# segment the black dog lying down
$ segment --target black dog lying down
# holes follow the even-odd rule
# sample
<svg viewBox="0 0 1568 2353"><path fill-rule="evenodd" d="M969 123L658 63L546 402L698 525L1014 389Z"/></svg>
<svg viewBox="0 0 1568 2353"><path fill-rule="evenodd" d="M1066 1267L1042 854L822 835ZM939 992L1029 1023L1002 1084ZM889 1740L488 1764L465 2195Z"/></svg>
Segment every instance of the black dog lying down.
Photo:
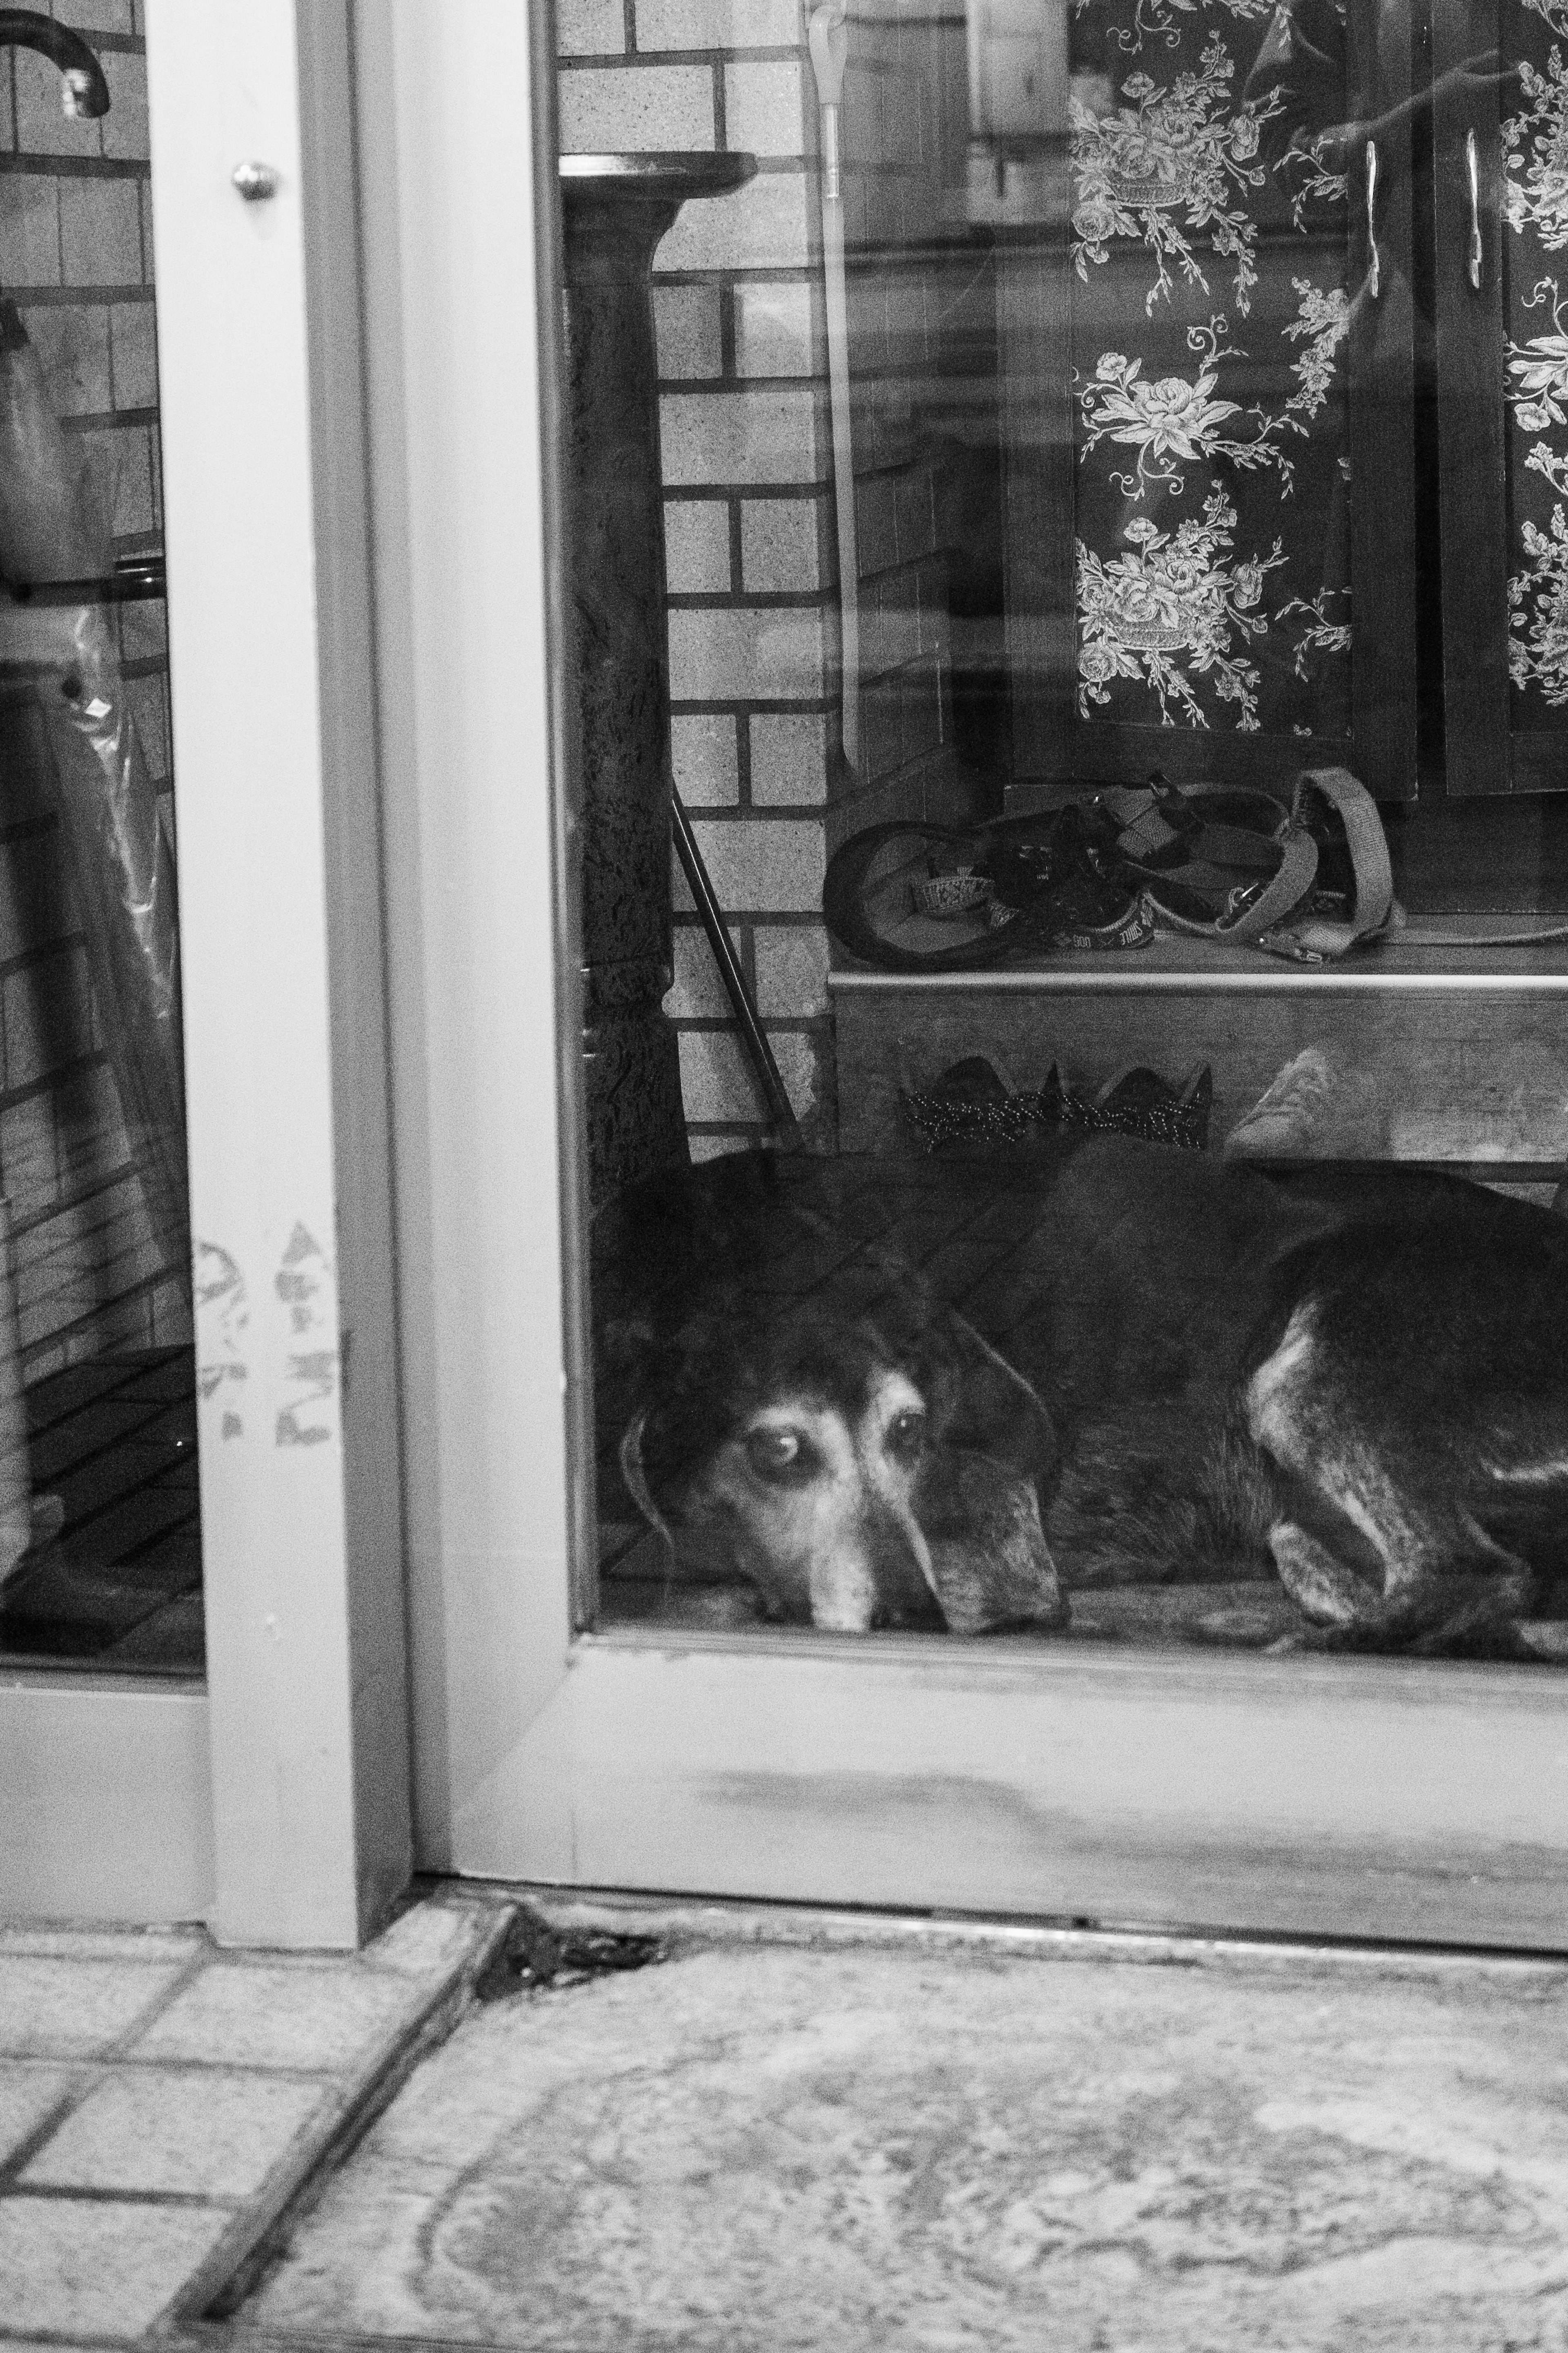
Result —
<svg viewBox="0 0 1568 2353"><path fill-rule="evenodd" d="M747 1582L763 1617L850 1631L902 1625L967 1633L1068 1624L1073 1594L1107 1587L1277 1578L1300 1612L1293 1644L1500 1657L1568 1657L1568 1221L1453 1178L1343 1172L1283 1181L1120 1137L1060 1141L984 1165L737 1156L655 1180L605 1210L595 1229L600 1419L639 1509L665 1538L673 1579Z"/></svg>

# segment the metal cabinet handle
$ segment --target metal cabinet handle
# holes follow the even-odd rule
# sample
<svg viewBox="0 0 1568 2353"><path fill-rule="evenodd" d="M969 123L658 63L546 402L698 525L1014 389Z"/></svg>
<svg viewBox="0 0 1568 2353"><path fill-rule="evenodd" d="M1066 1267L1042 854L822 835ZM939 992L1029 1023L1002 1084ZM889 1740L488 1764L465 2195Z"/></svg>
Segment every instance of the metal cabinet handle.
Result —
<svg viewBox="0 0 1568 2353"><path fill-rule="evenodd" d="M1468 272L1471 288L1478 291L1481 289L1483 249L1480 224L1479 158L1476 133L1472 128L1467 132L1465 144L1465 163L1469 207L1469 245Z"/></svg>
<svg viewBox="0 0 1568 2353"><path fill-rule="evenodd" d="M1368 139L1365 145L1365 159L1369 292L1373 299L1379 298L1381 290L1381 258L1376 231L1376 205L1379 168L1379 158L1375 140Z"/></svg>

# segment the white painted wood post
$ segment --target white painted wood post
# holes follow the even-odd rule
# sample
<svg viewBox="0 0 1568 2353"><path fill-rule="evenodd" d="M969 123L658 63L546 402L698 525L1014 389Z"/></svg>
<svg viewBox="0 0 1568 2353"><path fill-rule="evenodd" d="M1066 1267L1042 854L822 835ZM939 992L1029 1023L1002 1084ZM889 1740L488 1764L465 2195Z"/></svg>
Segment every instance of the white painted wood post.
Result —
<svg viewBox="0 0 1568 2353"><path fill-rule="evenodd" d="M226 1942L353 1946L406 1878L410 1858L377 845L346 8L341 0L305 0L301 46L291 0L148 0L148 47L201 1413L200 1436L218 1933ZM276 194L247 203L232 177L247 162L276 174Z"/></svg>

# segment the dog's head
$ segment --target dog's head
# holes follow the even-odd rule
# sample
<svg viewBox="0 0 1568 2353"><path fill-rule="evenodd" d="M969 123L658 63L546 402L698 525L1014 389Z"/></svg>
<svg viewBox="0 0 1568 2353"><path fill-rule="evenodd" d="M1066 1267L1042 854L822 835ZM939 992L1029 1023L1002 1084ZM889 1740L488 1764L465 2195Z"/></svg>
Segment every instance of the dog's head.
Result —
<svg viewBox="0 0 1568 2353"><path fill-rule="evenodd" d="M686 1319L660 1342L645 1335L633 1411L621 1441L622 1472L641 1511L668 1541L675 1574L689 1579L747 1579L767 1618L841 1631L913 1626L973 1634L1022 1625L1061 1626L1067 1614L1040 1525L1036 1482L1049 1470L1055 1447L1049 1420L1032 1388L966 1324L908 1277L871 1307L820 1292L809 1305L761 1311L761 1302L724 1301Z"/></svg>

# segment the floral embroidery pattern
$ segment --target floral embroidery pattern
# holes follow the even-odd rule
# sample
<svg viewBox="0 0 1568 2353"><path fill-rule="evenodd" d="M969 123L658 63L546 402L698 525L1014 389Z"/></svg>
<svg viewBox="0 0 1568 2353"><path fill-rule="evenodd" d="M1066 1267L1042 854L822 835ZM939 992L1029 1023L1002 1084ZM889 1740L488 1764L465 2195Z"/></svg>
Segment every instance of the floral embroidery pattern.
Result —
<svg viewBox="0 0 1568 2353"><path fill-rule="evenodd" d="M1177 376L1144 380L1140 359L1113 352L1101 355L1094 381L1079 392L1084 427L1079 457L1085 460L1102 438L1138 450L1135 475L1114 471L1111 478L1129 498L1142 498L1149 485L1162 482L1178 496L1184 486L1184 463L1222 458L1245 470L1276 467L1288 491L1293 470L1276 442L1281 421L1261 410L1215 396L1220 360L1245 357L1245 353L1219 349L1226 324L1222 318L1188 332L1189 347L1205 353L1204 363L1194 381ZM1244 436L1228 428L1236 418L1251 419L1255 429Z"/></svg>
<svg viewBox="0 0 1568 2353"><path fill-rule="evenodd" d="M1144 37L1163 37L1169 47L1176 47L1181 38L1181 29L1176 21L1177 16L1195 16L1201 0L1138 0L1132 26L1118 27L1114 34L1120 47L1128 51L1141 49ZM1246 21L1271 15L1276 0L1218 0L1218 4L1236 20ZM1082 15L1094 0L1075 0L1075 14Z"/></svg>
<svg viewBox="0 0 1568 2353"><path fill-rule="evenodd" d="M1349 178L1348 171L1332 171L1324 157L1328 141L1326 136L1304 147L1293 142L1275 168L1290 190L1292 221L1298 231L1307 234L1310 227L1306 215L1309 203L1343 204L1348 200Z"/></svg>
<svg viewBox="0 0 1568 2353"><path fill-rule="evenodd" d="M1555 505L1546 532L1527 518L1520 533L1527 564L1510 577L1508 586L1510 632L1509 661L1510 678L1517 688L1537 685L1549 704L1560 707L1568 702L1568 518L1562 504Z"/></svg>
<svg viewBox="0 0 1568 2353"><path fill-rule="evenodd" d="M1243 27L1273 14L1274 0L1073 0L1078 14L1103 7L1103 47L1087 46L1086 59L1160 47L1168 54L1148 72L1120 68L1112 111L1070 99L1073 274L1090 293L1083 321L1106 306L1092 272L1140 285L1148 331L1113 350L1099 332L1075 370L1079 714L1173 726L1334 734L1348 728L1351 607L1346 578L1342 356L1351 331L1351 290L1340 281L1348 179L1321 110L1293 129L1300 101ZM1292 497L1288 543L1269 519ZM1291 274L1294 237L1310 241L1300 250L1312 274ZM1530 0L1567 11L1568 0Z"/></svg>
<svg viewBox="0 0 1568 2353"><path fill-rule="evenodd" d="M1343 287L1318 290L1307 279L1292 278L1291 285L1298 297L1298 317L1282 329L1283 337L1292 341L1306 339L1305 347L1291 365L1301 389L1288 401L1286 414L1297 420L1317 417L1331 391L1339 345L1345 341L1350 330L1350 302Z"/></svg>
<svg viewBox="0 0 1568 2353"><path fill-rule="evenodd" d="M1510 339L1508 375L1516 380L1506 387L1519 428L1527 433L1545 432L1553 425L1568 425L1568 333L1563 331L1562 313L1563 305L1555 279L1540 280L1522 307L1532 310L1546 301L1551 301L1554 332L1533 337L1522 346Z"/></svg>
<svg viewBox="0 0 1568 2353"><path fill-rule="evenodd" d="M1214 256L1235 262L1234 296L1238 311L1246 315L1256 280L1257 225L1247 211L1244 194L1263 187L1268 171L1258 158L1263 125L1284 108L1277 90L1230 113L1235 62L1216 39L1204 47L1198 72L1181 73L1166 90L1140 71L1124 81L1121 94L1132 104L1099 118L1077 98L1070 101L1073 194L1074 268L1086 283L1089 264L1103 265L1114 238L1141 239L1156 262L1157 276L1144 301L1147 314L1173 293L1173 261L1187 282L1210 290L1188 233L1206 231Z"/></svg>
<svg viewBox="0 0 1568 2353"><path fill-rule="evenodd" d="M1197 378L1144 378L1142 359L1113 352L1100 355L1094 380L1079 392L1083 425L1080 460L1104 439L1138 451L1135 474L1114 471L1110 477L1129 498L1141 499L1151 484L1163 483L1176 496L1184 489L1184 464L1222 458L1246 471L1272 466L1288 495L1295 479L1292 462L1279 445L1287 430L1304 435L1332 389L1336 349L1349 332L1349 304L1342 289L1317 290L1305 279L1295 279L1299 316L1281 332L1306 345L1291 366L1300 386L1278 416L1216 396L1219 366L1226 361L1246 359L1246 353L1224 345L1227 323L1222 316L1187 331L1187 347L1203 357ZM1236 419L1248 420L1251 431L1237 432Z"/></svg>
<svg viewBox="0 0 1568 2353"><path fill-rule="evenodd" d="M1188 518L1173 533L1161 532L1147 517L1135 518L1122 533L1129 548L1107 562L1078 542L1079 603L1081 619L1079 705L1082 717L1110 701L1109 683L1113 677L1138 681L1154 691L1163 724L1209 725L1194 681L1209 679L1219 701L1237 706L1237 728L1256 732L1258 672L1245 650L1268 626L1258 611L1266 574L1286 561L1280 540L1267 558L1234 562L1235 509L1217 489L1205 501L1203 519Z"/></svg>
<svg viewBox="0 0 1568 2353"><path fill-rule="evenodd" d="M1349 653L1352 641L1350 621L1331 619L1327 607L1335 599L1348 607L1350 589L1323 589L1312 599L1292 598L1279 607L1275 618L1281 626L1300 616L1300 625L1297 630L1293 663L1295 675L1304 682L1310 682L1314 674L1313 654L1321 657Z"/></svg>
<svg viewBox="0 0 1568 2353"><path fill-rule="evenodd" d="M1568 245L1568 68L1554 42L1543 70L1523 59L1518 67L1523 108L1502 123L1501 133L1504 170L1503 216L1516 234L1531 227L1547 250L1560 250ZM1568 6L1563 0L1524 0L1525 8L1541 16L1552 33L1568 37Z"/></svg>
<svg viewBox="0 0 1568 2353"><path fill-rule="evenodd" d="M1524 59L1519 65L1521 108L1502 124L1504 172L1503 217L1516 236L1532 235L1545 252L1568 248L1568 67L1554 39L1542 68ZM1526 515L1520 523L1519 550L1524 559L1509 578L1510 675L1516 691L1537 690L1550 707L1568 706L1568 522L1563 504L1555 504L1544 527ZM1546 436L1568 427L1568 333L1564 328L1564 302L1555 278L1541 278L1520 306L1527 311L1549 304L1553 331L1509 343L1507 393L1516 427L1523 434ZM1537 474L1560 496L1568 495L1568 456L1543 438L1533 441L1523 459L1523 472ZM1568 36L1568 8L1563 0L1524 0L1525 6L1559 37Z"/></svg>
<svg viewBox="0 0 1568 2353"><path fill-rule="evenodd" d="M1509 579L1510 676L1516 689L1536 686L1551 706L1568 705L1568 518L1558 503L1545 530L1528 517L1521 522L1520 538L1525 562ZM1510 339L1507 393L1518 428L1526 434L1543 434L1568 424L1568 334L1563 326L1564 301L1554 279L1542 279L1521 306L1528 310L1550 302L1554 332L1531 337L1522 345ZM1543 440L1533 443L1524 459L1524 470L1540 475L1560 495L1568 494L1568 457Z"/></svg>

